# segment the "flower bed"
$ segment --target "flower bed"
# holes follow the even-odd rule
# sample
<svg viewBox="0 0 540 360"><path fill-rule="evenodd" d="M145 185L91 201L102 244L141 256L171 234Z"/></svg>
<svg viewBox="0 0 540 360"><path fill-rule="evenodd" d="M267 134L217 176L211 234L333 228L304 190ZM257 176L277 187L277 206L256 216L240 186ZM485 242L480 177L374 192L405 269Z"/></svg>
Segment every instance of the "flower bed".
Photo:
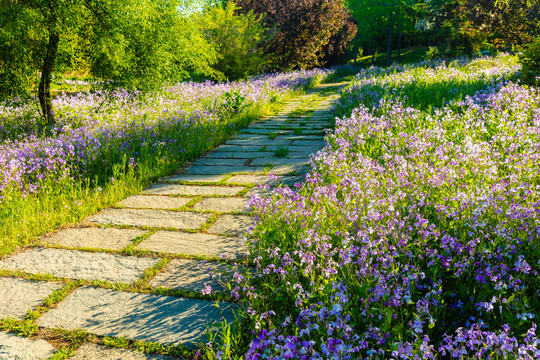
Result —
<svg viewBox="0 0 540 360"><path fill-rule="evenodd" d="M455 69L414 68L415 77L406 71L376 75L368 79L362 73L356 85L344 93L336 109L348 115L337 120L335 131L327 136L328 145L312 158L313 170L306 178L306 183L293 191L287 188L275 190L272 198L251 198L259 214L251 245L258 274L247 279L239 274L231 292L246 301L245 324L252 332L246 359L350 359L367 358L422 359L445 358L518 358L531 359L540 357L540 343L536 335L536 322L540 311L540 99L537 89L525 87L507 81L516 69L507 57L458 64ZM437 90L439 94L454 94L454 101L433 109L421 95L428 94L427 88ZM413 86L421 78L428 87ZM473 81L475 86L458 86Z"/></svg>
<svg viewBox="0 0 540 360"><path fill-rule="evenodd" d="M247 125L237 115L275 102L290 92L310 86L322 80L329 75L330 71L314 70L262 76L241 82L225 83L182 83L153 94L145 95L124 90L102 91L61 96L53 101L59 120L55 129L48 129L50 136L42 136L38 124L40 120L36 108L27 104L19 105L15 102L5 103L0 112L0 123L3 129L0 139L0 193L9 188L16 188L26 193L36 193L43 183L70 177L76 179L108 178L115 164L133 165L147 158L178 161L198 155L220 143L236 128Z"/></svg>

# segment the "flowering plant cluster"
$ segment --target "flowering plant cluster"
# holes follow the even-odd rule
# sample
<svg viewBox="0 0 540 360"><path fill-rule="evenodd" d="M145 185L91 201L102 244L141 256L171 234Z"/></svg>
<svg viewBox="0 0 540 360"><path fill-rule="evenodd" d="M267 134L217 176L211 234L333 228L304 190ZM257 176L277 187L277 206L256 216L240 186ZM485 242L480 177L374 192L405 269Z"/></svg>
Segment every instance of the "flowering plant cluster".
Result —
<svg viewBox="0 0 540 360"><path fill-rule="evenodd" d="M251 245L257 275L236 275L231 295L246 299L246 317L252 332L246 359L359 359L363 358L424 359L456 358L461 359L540 358L540 342L535 331L540 311L540 98L538 90L510 82L517 69L513 58L503 57L456 63L454 68L416 66L409 70L361 72L355 84L345 92L335 109L345 115L337 119L335 130L327 135L327 146L311 158L313 169L302 186L275 189L271 198L252 197L250 204L257 208L257 221ZM441 106L429 107L423 96L432 92L451 95L446 100L430 98Z"/></svg>
<svg viewBox="0 0 540 360"><path fill-rule="evenodd" d="M59 120L53 129L43 129L39 127L40 118L36 107L15 99L0 105L0 195L7 189L17 189L26 193L37 193L44 183L70 177L78 179L108 178L115 164L124 164L133 166L149 157L163 161L170 159L177 161L200 154L218 144L231 131L246 124L237 116L277 101L290 92L310 86L330 75L332 71L315 69L311 70L261 76L244 81L223 83L181 83L151 94L147 94L119 89L112 91L97 91L56 97L53 101Z"/></svg>

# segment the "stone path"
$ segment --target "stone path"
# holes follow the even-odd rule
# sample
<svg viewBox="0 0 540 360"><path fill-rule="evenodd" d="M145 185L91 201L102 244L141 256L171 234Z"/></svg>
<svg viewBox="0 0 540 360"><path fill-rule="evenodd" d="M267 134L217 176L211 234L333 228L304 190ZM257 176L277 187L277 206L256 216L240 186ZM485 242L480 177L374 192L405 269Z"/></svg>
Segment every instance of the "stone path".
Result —
<svg viewBox="0 0 540 360"><path fill-rule="evenodd" d="M37 325L39 332L30 338L0 331L0 359L48 359L65 344L53 341L55 332L83 330L97 336L75 349L75 359L172 359L161 355L150 355L126 349L112 349L100 345L102 336L188 347L203 340L207 325L234 320L234 303L228 301L224 283L238 267L249 268L244 262L247 252L244 236L253 222L247 202L252 195L267 195L268 191L258 185L289 186L302 182L310 155L324 145L324 131L331 126L329 109L338 96L339 84L321 85L290 101L275 115L264 118L239 132L236 136L196 161L183 173L165 178L137 195L132 196L107 209L89 217L76 227L60 230L43 238L38 246L24 249L0 261L0 319L4 324L19 321L20 326L29 323ZM204 294L208 286L212 287L213 295ZM215 299L221 299L217 308Z"/></svg>

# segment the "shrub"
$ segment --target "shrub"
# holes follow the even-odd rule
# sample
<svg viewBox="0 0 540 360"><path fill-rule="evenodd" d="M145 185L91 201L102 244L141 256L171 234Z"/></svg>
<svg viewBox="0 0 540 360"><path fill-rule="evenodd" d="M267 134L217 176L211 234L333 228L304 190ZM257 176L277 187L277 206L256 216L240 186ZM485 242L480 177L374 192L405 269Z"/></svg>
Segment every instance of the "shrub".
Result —
<svg viewBox="0 0 540 360"><path fill-rule="evenodd" d="M259 72L261 68L267 62L263 52L262 44L265 38L265 29L262 23L262 18L251 11L244 14L235 12L239 9L234 1L229 1L225 4L219 3L209 7L204 11L199 20L203 32L207 39L216 48L218 60L213 66L217 79L224 78L231 80L236 80Z"/></svg>
<svg viewBox="0 0 540 360"><path fill-rule="evenodd" d="M521 75L522 79L525 83L532 84L538 84L540 76L540 36L533 41L523 53L520 57L520 62L522 65L522 70Z"/></svg>

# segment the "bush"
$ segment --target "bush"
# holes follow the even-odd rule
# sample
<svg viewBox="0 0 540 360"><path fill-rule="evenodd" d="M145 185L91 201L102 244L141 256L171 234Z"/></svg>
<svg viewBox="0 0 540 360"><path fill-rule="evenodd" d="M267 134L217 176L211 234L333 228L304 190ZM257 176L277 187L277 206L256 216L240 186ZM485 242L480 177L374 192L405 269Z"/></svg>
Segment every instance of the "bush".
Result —
<svg viewBox="0 0 540 360"><path fill-rule="evenodd" d="M220 3L208 7L199 19L202 30L208 41L214 46L217 53L218 61L212 66L216 72L214 77L220 80L225 78L229 80L237 80L256 73L267 63L266 58L263 54L262 44L265 39L265 29L262 24L262 18L251 11L244 14L235 13L239 9L234 1L229 1L225 4Z"/></svg>
<svg viewBox="0 0 540 360"><path fill-rule="evenodd" d="M522 66L522 70L521 77L524 82L530 84L538 84L540 79L540 36L533 41L523 53L520 57L520 62Z"/></svg>

